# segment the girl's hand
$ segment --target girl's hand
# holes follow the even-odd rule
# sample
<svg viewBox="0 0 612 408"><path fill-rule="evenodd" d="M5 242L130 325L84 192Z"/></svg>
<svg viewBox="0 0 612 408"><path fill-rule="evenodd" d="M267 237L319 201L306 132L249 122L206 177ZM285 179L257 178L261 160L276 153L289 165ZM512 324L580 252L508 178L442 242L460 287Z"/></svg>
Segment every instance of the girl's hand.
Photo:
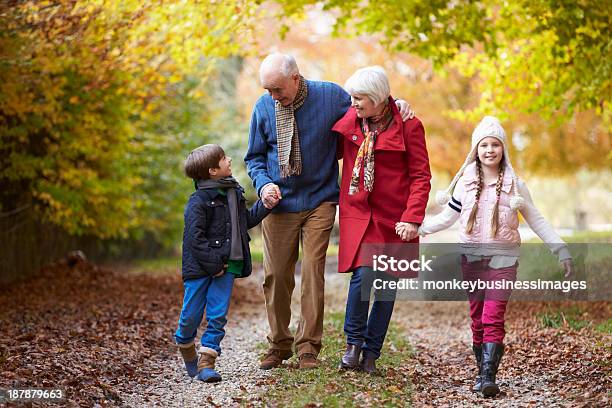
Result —
<svg viewBox="0 0 612 408"><path fill-rule="evenodd" d="M418 225L414 223L398 222L395 227L395 231L400 237L404 241L410 241L417 237L418 235L417 231Z"/></svg>
<svg viewBox="0 0 612 408"><path fill-rule="evenodd" d="M570 259L566 259L561 262L562 265L565 271L565 275L564 276L565 278L569 278L572 275L573 271L573 265L571 257Z"/></svg>

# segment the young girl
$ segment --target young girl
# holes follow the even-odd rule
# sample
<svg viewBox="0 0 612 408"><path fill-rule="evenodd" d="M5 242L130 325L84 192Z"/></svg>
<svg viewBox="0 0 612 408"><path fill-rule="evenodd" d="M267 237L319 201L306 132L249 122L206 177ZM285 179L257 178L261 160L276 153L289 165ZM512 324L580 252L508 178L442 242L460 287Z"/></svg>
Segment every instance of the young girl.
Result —
<svg viewBox="0 0 612 408"><path fill-rule="evenodd" d="M427 235L450 227L459 219L461 223L460 238L462 272L465 280L516 280L520 242L518 214L519 210L532 229L558 257L564 268L566 278L572 273L571 259L567 246L534 206L525 183L516 177L510 161L505 132L496 117L486 116L478 125L472 135L471 150L463 165L446 190L438 193L437 202L445 207L441 213L423 223L419 229L419 235ZM477 293L470 293L469 298L473 349L478 367L478 374L473 390L487 396L496 396L499 392L499 387L494 381L504 349L504 316L510 291L486 289Z"/></svg>

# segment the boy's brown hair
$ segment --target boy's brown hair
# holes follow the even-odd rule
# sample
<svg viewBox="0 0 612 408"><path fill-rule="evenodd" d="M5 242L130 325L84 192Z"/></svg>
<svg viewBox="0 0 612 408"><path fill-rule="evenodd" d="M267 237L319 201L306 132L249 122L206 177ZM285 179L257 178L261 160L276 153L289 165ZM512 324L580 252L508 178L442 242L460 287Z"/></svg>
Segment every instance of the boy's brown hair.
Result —
<svg viewBox="0 0 612 408"><path fill-rule="evenodd" d="M205 180L210 178L209 169L219 168L219 162L225 157L225 153L222 147L216 144L206 144L195 149L190 152L184 164L184 171L187 176L195 180Z"/></svg>

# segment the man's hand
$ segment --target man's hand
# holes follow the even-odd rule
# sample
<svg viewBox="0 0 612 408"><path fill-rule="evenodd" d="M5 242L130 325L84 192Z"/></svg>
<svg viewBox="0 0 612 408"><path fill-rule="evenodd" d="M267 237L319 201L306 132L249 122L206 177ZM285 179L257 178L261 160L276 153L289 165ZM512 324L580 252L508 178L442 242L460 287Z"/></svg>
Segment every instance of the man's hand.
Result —
<svg viewBox="0 0 612 408"><path fill-rule="evenodd" d="M415 114L415 113L411 108L410 110L410 105L404 100L399 99L395 101L398 109L402 117L403 122L404 121L414 118Z"/></svg>
<svg viewBox="0 0 612 408"><path fill-rule="evenodd" d="M565 271L565 275L564 273L565 278L569 278L572 275L573 271L573 266L572 259L566 259L561 262L561 263Z"/></svg>
<svg viewBox="0 0 612 408"><path fill-rule="evenodd" d="M274 208L282 197L279 187L275 184L271 184L273 183L267 185L262 189L261 194L261 198L265 207L268 209Z"/></svg>
<svg viewBox="0 0 612 408"><path fill-rule="evenodd" d="M418 236L418 224L414 223L398 222L395 227L395 231L400 237L404 241L410 241Z"/></svg>

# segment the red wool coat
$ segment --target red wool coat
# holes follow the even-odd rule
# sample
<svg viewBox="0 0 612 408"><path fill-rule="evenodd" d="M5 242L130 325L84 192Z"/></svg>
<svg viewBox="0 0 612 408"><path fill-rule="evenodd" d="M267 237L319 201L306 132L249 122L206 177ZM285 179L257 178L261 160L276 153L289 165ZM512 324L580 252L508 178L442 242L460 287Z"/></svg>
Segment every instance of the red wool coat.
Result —
<svg viewBox="0 0 612 408"><path fill-rule="evenodd" d="M388 128L378 136L374 149L374 185L372 193L363 189L363 168L361 174L359 192L353 195L348 194L352 171L359 148L364 139L355 109L351 107L342 119L337 122L332 129L339 134L339 154L343 159L342 177L339 202L340 220L340 237L338 267L339 272L348 272L358 267L371 264L360 261L359 251L363 243L404 243L395 232L395 222L405 222L422 223L430 190L431 175L423 125L417 117L403 122L393 99L389 98L394 118ZM411 243L419 243L417 236Z"/></svg>

